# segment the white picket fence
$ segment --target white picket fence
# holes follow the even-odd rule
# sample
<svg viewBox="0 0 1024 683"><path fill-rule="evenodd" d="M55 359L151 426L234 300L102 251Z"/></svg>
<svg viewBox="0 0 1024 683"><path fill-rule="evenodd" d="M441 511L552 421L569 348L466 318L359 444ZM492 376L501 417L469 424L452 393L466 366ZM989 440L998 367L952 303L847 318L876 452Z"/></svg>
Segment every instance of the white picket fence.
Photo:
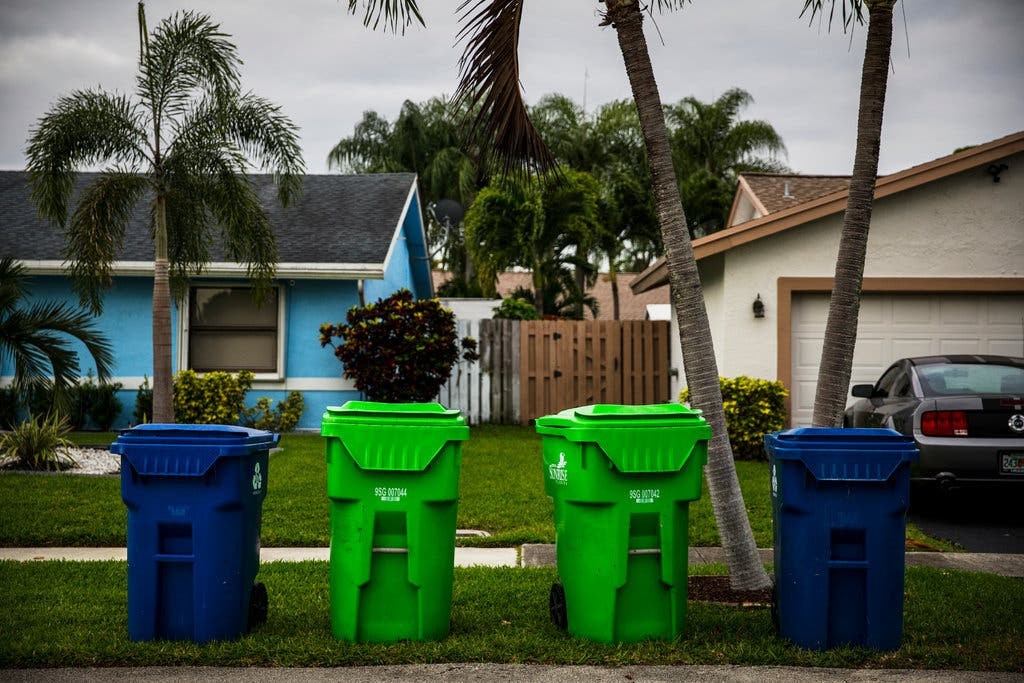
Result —
<svg viewBox="0 0 1024 683"><path fill-rule="evenodd" d="M516 320L457 320L457 332L460 339L467 336L476 339L481 359L472 363L460 360L454 367L448 382L441 388L437 400L446 407L460 410L470 424L498 423L507 424L518 423L519 388L518 383L519 349L519 328Z"/></svg>

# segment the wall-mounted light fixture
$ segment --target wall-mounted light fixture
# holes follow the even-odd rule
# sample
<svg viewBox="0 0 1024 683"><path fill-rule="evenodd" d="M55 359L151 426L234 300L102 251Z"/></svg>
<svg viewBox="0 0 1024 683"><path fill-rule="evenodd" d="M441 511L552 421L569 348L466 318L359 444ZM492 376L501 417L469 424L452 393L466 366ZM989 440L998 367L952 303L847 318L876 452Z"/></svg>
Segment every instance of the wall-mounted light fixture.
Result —
<svg viewBox="0 0 1024 683"><path fill-rule="evenodd" d="M989 175L991 175L994 183L999 183L1001 173L1009 169L1008 165L1004 163L992 163L987 166L986 170Z"/></svg>
<svg viewBox="0 0 1024 683"><path fill-rule="evenodd" d="M753 313L755 318L765 318L765 307L763 302L758 294L756 298L753 303L752 307Z"/></svg>

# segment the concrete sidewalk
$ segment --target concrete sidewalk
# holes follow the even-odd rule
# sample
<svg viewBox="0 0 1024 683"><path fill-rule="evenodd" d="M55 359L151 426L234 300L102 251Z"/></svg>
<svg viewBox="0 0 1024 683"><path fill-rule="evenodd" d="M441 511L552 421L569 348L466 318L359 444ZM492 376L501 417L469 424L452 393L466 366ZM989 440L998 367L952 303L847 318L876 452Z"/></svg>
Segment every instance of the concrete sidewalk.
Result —
<svg viewBox="0 0 1024 683"><path fill-rule="evenodd" d="M1009 577L1024 578L1024 554L908 552L906 556L906 566L922 566L946 569L989 573ZM544 567L555 566L555 546L551 544L526 544L518 548L479 548L459 547L455 548L455 567L479 566L500 567ZM127 553L125 548L0 548L0 560L27 561L60 560L85 561L126 561ZM322 547L309 548L262 548L261 562L329 561L329 549ZM688 554L689 564L725 563L725 555L721 547L691 547ZM772 561L772 548L759 549L765 563Z"/></svg>

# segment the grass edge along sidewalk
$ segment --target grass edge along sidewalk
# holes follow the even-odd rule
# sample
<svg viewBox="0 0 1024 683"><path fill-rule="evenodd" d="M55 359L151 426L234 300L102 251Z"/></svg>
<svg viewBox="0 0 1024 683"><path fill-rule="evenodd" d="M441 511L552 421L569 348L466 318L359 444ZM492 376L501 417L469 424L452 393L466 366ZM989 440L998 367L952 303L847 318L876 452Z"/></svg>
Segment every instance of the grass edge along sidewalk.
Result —
<svg viewBox="0 0 1024 683"><path fill-rule="evenodd" d="M462 546L506 547L555 541L551 500L544 494L540 438L531 427L489 425L472 427L470 440L464 444L457 527L487 530L492 536L458 540ZM0 546L19 547L46 546L124 546L126 512L120 497L119 478L7 473L0 475ZM284 434L281 441L282 450L271 455L268 480L268 495L264 504L261 538L263 547L326 547L329 543L329 512L322 438L315 434ZM755 538L761 548L773 543L768 468L765 462L737 461L736 468ZM720 543L706 486L701 498L690 504L689 539L690 546L716 546ZM954 550L950 544L928 537L912 526L907 526L911 549ZM78 442L98 443L112 435L76 434Z"/></svg>
<svg viewBox="0 0 1024 683"><path fill-rule="evenodd" d="M555 576L554 569L464 568L455 573L451 636L441 641L422 643L366 644L340 643L330 635L327 562L273 563L262 566L259 579L267 584L270 597L269 622L244 638L201 645L185 642L133 643L127 640L126 565L121 562L0 562L0 650L1 667L200 665L229 666L331 666L445 662L472 662L621 665L632 664L718 664L1024 671L1024 651L1019 645L1024 626L1024 592L1021 579L915 567L907 570L904 639L901 649L891 654L848 648L815 653L786 644L774 635L768 610L690 603L686 635L673 641L649 641L625 645L601 645L568 636L550 624L547 606L548 589Z"/></svg>

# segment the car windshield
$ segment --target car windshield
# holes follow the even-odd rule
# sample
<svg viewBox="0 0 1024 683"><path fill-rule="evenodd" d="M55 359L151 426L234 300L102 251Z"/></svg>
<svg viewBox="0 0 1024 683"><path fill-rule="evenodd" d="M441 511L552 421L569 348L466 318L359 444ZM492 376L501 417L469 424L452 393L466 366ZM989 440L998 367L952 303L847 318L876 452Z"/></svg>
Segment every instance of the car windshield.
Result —
<svg viewBox="0 0 1024 683"><path fill-rule="evenodd" d="M1010 365L989 364L936 364L915 366L925 396L943 396L969 394L997 394L1006 393L1019 394L1024 393L1024 368Z"/></svg>

